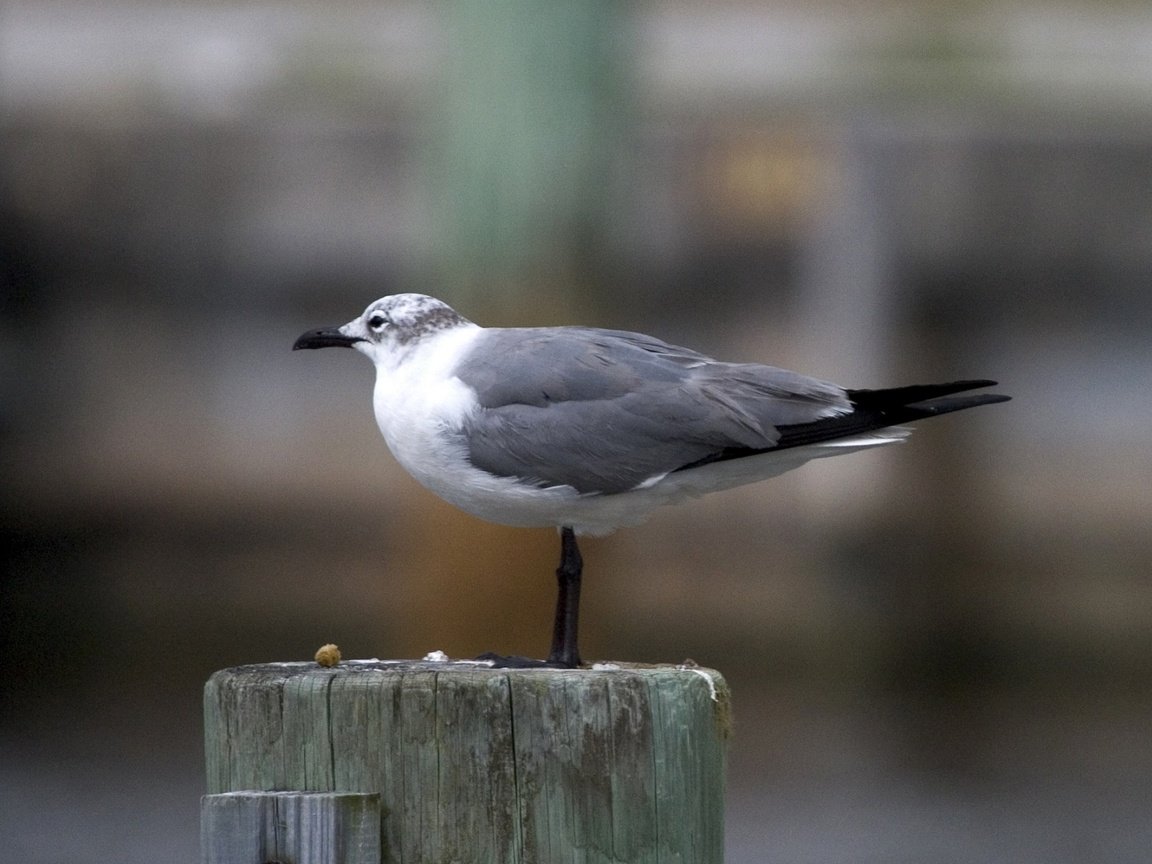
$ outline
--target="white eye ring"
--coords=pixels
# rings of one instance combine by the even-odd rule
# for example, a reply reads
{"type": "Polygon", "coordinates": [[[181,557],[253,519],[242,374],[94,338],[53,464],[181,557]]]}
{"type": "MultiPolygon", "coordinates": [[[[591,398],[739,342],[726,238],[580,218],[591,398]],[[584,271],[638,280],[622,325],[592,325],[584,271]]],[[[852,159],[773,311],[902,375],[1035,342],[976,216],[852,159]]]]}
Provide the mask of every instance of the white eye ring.
{"type": "Polygon", "coordinates": [[[388,319],[381,313],[374,313],[368,320],[368,326],[372,329],[377,331],[383,329],[388,324],[388,319]]]}

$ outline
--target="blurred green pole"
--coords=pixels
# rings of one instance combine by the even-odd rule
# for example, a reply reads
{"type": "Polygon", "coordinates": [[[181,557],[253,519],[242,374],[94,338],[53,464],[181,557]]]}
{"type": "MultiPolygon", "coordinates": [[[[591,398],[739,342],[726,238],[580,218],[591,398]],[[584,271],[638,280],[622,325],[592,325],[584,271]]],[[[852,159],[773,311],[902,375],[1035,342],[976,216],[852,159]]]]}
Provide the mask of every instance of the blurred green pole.
{"type": "Polygon", "coordinates": [[[515,306],[524,301],[557,303],[565,292],[582,291],[597,281],[596,273],[612,256],[613,195],[620,185],[625,133],[630,121],[628,62],[632,48],[631,3],[613,0],[448,0],[440,6],[447,41],[438,114],[427,162],[432,198],[431,274],[437,283],[428,289],[460,303],[483,298],[487,304],[515,306]]]}

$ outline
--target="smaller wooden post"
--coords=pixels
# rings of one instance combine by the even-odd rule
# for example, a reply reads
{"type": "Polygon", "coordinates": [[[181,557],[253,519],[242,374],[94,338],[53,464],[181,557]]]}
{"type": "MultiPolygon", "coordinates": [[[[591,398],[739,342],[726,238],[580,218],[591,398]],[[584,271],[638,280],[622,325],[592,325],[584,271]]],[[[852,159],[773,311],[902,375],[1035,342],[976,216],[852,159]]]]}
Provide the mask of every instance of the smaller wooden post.
{"type": "Polygon", "coordinates": [[[381,864],[379,799],[377,795],[348,793],[260,792],[253,791],[206,795],[201,800],[201,864],[267,864],[271,862],[290,862],[294,864],[381,864]]]}
{"type": "MultiPolygon", "coordinates": [[[[516,864],[581,861],[620,864],[718,864],[722,861],[724,752],[730,721],[729,694],[719,673],[695,667],[616,665],[574,670],[494,669],[476,663],[352,661],[328,669],[313,663],[271,664],[215,672],[204,689],[208,792],[204,808],[231,806],[218,794],[246,790],[341,791],[380,796],[380,860],[410,863],[483,861],[516,864]]],[[[205,820],[205,849],[215,841],[205,820]]],[[[205,858],[205,864],[225,864],[225,860],[205,858]]]]}

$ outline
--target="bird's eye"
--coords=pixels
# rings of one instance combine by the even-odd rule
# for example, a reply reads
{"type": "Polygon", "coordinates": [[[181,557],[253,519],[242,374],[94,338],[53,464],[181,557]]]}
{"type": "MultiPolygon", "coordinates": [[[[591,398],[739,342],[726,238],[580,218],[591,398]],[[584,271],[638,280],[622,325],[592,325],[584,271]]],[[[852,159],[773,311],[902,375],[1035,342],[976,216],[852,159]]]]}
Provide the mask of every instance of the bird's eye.
{"type": "Polygon", "coordinates": [[[369,327],[374,330],[380,330],[387,323],[387,319],[382,313],[375,313],[368,320],[369,327]]]}

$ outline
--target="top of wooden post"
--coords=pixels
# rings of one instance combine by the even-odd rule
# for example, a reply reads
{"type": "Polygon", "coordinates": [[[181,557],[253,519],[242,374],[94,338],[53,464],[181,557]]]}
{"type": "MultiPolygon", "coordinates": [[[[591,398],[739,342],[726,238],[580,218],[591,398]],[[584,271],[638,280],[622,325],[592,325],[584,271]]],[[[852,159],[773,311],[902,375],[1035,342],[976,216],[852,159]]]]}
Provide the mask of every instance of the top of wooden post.
{"type": "Polygon", "coordinates": [[[712,703],[718,732],[723,740],[729,739],[732,731],[731,696],[726,680],[717,670],[700,666],[690,661],[680,664],[646,664],[631,662],[601,662],[574,669],[558,669],[542,667],[514,668],[498,668],[485,661],[437,659],[419,659],[384,660],[374,659],[342,660],[330,666],[311,661],[286,661],[250,664],[226,668],[213,673],[206,687],[206,695],[222,684],[250,686],[285,684],[291,681],[296,686],[322,686],[335,678],[346,684],[358,679],[365,683],[387,676],[422,675],[458,675],[497,678],[514,677],[523,680],[552,680],[577,679],[590,680],[631,677],[653,684],[679,682],[685,685],[702,687],[712,703]],[[311,681],[310,685],[302,685],[303,680],[311,681]]]}

